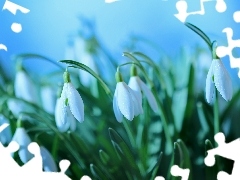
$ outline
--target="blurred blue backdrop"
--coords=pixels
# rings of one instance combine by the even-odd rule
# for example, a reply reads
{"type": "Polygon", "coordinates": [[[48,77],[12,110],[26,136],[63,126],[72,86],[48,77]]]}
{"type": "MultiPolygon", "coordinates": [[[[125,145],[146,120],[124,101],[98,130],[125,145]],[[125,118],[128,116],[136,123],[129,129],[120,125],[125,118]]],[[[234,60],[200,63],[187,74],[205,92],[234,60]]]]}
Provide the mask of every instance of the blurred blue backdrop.
{"type": "MultiPolygon", "coordinates": [[[[199,43],[207,48],[203,41],[193,32],[186,27],[173,15],[177,13],[176,6],[176,0],[149,0],[145,1],[129,0],[122,0],[111,4],[107,4],[102,0],[63,0],[55,1],[43,0],[39,1],[33,0],[13,0],[11,1],[31,10],[28,14],[24,14],[18,11],[15,16],[6,10],[1,11],[0,20],[0,42],[8,46],[8,52],[0,50],[1,63],[8,67],[12,68],[13,64],[11,60],[11,55],[19,53],[37,53],[51,58],[55,60],[59,60],[64,58],[65,48],[68,41],[68,36],[78,31],[79,25],[78,17],[83,16],[93,21],[95,25],[97,34],[103,43],[117,60],[122,59],[123,44],[128,41],[130,35],[138,35],[150,40],[169,54],[174,55],[178,53],[179,48],[185,45],[191,46],[199,43]],[[23,29],[21,33],[16,33],[12,32],[10,27],[13,22],[17,22],[22,24],[23,29]]],[[[211,40],[217,39],[220,45],[226,45],[227,41],[225,34],[221,31],[226,27],[231,27],[234,31],[234,39],[240,39],[240,24],[235,23],[233,19],[233,13],[240,9],[240,1],[236,0],[226,1],[227,5],[227,10],[223,13],[218,13],[215,9],[216,0],[205,2],[205,15],[199,15],[189,16],[187,21],[199,27],[211,37],[211,40]]],[[[188,11],[196,11],[200,9],[200,0],[188,0],[188,11]]],[[[44,66],[40,61],[37,66],[35,62],[28,61],[29,66],[37,68],[41,71],[44,72],[52,68],[52,66],[44,66]]],[[[155,51],[147,48],[145,53],[150,56],[154,56],[155,51]]],[[[229,69],[229,61],[225,59],[224,63],[229,69]]],[[[0,7],[2,7],[6,0],[0,0],[0,7]]],[[[233,70],[235,78],[237,76],[237,70],[233,70]]]]}

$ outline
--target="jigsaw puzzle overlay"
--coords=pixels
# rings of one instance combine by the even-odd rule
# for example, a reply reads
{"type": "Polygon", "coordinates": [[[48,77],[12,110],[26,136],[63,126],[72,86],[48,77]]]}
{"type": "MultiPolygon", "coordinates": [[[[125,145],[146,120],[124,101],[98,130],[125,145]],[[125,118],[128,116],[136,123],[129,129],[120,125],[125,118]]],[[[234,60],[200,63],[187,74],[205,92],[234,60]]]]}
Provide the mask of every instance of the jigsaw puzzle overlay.
{"type": "MultiPolygon", "coordinates": [[[[231,68],[239,68],[238,75],[239,79],[240,77],[240,58],[235,58],[232,53],[233,49],[235,48],[239,48],[240,46],[240,39],[234,40],[232,39],[233,35],[233,29],[229,27],[225,27],[222,32],[227,34],[226,35],[228,44],[227,48],[226,46],[221,46],[217,47],[216,51],[217,55],[221,58],[225,56],[229,56],[230,64],[231,68]]],[[[240,11],[237,11],[233,13],[233,18],[236,23],[240,23],[240,11]]]]}
{"type": "MultiPolygon", "coordinates": [[[[13,153],[19,150],[19,146],[15,141],[11,141],[7,147],[4,147],[1,142],[0,145],[0,170],[1,168],[0,179],[3,180],[16,179],[16,176],[18,179],[31,180],[33,179],[38,180],[43,180],[41,179],[50,180],[54,179],[63,180],[70,180],[70,179],[65,173],[69,166],[70,166],[70,162],[67,160],[61,160],[59,164],[60,170],[60,172],[43,172],[43,163],[40,151],[40,148],[38,144],[34,142],[31,142],[28,147],[28,151],[35,156],[22,166],[21,166],[15,161],[11,155],[13,153]]],[[[0,126],[0,135],[3,130],[9,126],[10,125],[5,123],[0,126]]],[[[90,180],[91,178],[87,176],[83,176],[80,180],[90,180]]]]}
{"type": "Polygon", "coordinates": [[[205,164],[208,166],[213,166],[215,163],[215,155],[217,155],[234,161],[234,165],[232,170],[232,174],[229,174],[225,172],[221,171],[218,173],[217,178],[219,180],[239,180],[240,176],[240,158],[239,154],[240,146],[240,138],[237,139],[229,143],[225,143],[225,137],[223,133],[220,132],[216,134],[214,138],[217,143],[218,143],[218,147],[207,151],[208,154],[207,155],[204,160],[205,164]]]}
{"type": "MultiPolygon", "coordinates": [[[[11,154],[19,150],[19,145],[13,141],[5,148],[0,142],[0,167],[1,171],[0,175],[0,179],[16,179],[17,176],[20,179],[49,179],[69,180],[70,178],[65,174],[71,163],[67,160],[63,160],[59,162],[60,172],[43,172],[43,166],[42,159],[39,146],[37,143],[33,142],[29,144],[28,149],[29,152],[35,156],[25,164],[21,166],[12,158],[11,154]]],[[[217,133],[215,136],[215,140],[218,144],[218,147],[207,151],[207,155],[204,162],[207,166],[213,166],[215,163],[215,156],[217,155],[234,161],[234,166],[231,174],[221,171],[218,173],[217,178],[219,180],[235,180],[239,179],[240,175],[240,159],[239,155],[240,145],[240,138],[237,139],[229,143],[225,143],[225,137],[223,133],[217,133]]],[[[215,10],[220,13],[224,13],[227,8],[226,4],[224,0],[200,0],[200,10],[192,12],[187,12],[188,8],[188,3],[184,0],[180,0],[176,2],[176,7],[178,14],[173,15],[184,23],[189,15],[204,15],[205,13],[204,4],[211,1],[215,1],[216,5],[215,10]]],[[[219,46],[216,51],[217,55],[221,58],[229,55],[230,64],[232,68],[240,68],[240,63],[239,58],[235,58],[232,53],[233,49],[240,47],[240,39],[233,40],[233,30],[229,27],[225,27],[222,32],[226,34],[228,45],[226,46],[219,46]]],[[[25,14],[30,12],[30,10],[12,2],[8,0],[6,0],[2,10],[6,10],[15,16],[18,11],[25,14]]],[[[173,165],[171,169],[171,175],[176,177],[180,177],[184,180],[188,179],[190,173],[190,169],[182,169],[177,165],[173,165]]],[[[11,26],[11,30],[16,33],[20,33],[22,31],[22,27],[20,23],[13,22],[11,26]]],[[[240,23],[240,11],[233,12],[233,19],[236,23],[240,23]]],[[[0,49],[7,51],[7,46],[3,44],[0,44],[0,49]]],[[[5,123],[0,128],[0,133],[9,125],[5,123]]],[[[90,180],[91,178],[87,176],[83,176],[80,180],[90,180]]],[[[105,0],[106,3],[111,3],[116,2],[119,0],[105,0]]],[[[154,179],[157,180],[165,180],[164,177],[159,176],[154,179]]],[[[238,75],[240,78],[240,69],[238,75]]]]}
{"type": "MultiPolygon", "coordinates": [[[[6,0],[3,6],[2,11],[5,10],[7,10],[14,15],[16,15],[19,10],[20,12],[25,14],[30,12],[30,10],[26,8],[12,2],[8,0],[6,0]]],[[[13,22],[11,26],[11,30],[16,33],[20,33],[22,30],[22,25],[20,23],[14,22],[13,22]]],[[[7,46],[3,44],[0,44],[0,51],[1,49],[7,51],[7,46]]]]}

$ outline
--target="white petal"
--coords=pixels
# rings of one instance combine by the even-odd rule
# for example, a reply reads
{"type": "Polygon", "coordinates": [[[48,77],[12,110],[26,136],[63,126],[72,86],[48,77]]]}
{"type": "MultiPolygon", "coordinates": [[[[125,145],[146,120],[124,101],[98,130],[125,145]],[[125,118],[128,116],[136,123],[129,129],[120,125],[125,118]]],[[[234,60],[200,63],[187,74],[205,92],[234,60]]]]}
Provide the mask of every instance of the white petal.
{"type": "Polygon", "coordinates": [[[214,82],[217,89],[224,99],[227,101],[231,100],[232,96],[232,85],[230,77],[221,60],[214,60],[216,59],[212,60],[215,61],[214,66],[213,72],[214,74],[214,82]]]}
{"type": "Polygon", "coordinates": [[[140,78],[137,76],[132,76],[129,81],[128,86],[137,93],[135,93],[138,97],[138,99],[141,106],[142,104],[142,96],[140,84],[140,80],[139,82],[140,78]]]}
{"type": "Polygon", "coordinates": [[[60,132],[66,132],[69,127],[69,124],[67,120],[67,114],[63,108],[63,102],[61,98],[57,99],[57,101],[55,111],[55,119],[56,125],[58,128],[60,132]]]}
{"type": "Polygon", "coordinates": [[[158,111],[158,106],[155,98],[151,91],[144,82],[140,79],[139,78],[141,88],[146,97],[151,108],[155,113],[158,111]]]}
{"type": "Polygon", "coordinates": [[[128,85],[132,90],[139,92],[141,92],[141,90],[139,82],[139,77],[137,76],[134,76],[130,77],[130,79],[128,85]]]}
{"type": "Polygon", "coordinates": [[[33,153],[32,155],[28,150],[27,147],[31,142],[31,141],[29,137],[24,128],[20,127],[18,128],[17,128],[13,137],[12,141],[14,141],[18,143],[20,147],[20,149],[18,153],[19,153],[19,156],[22,162],[25,163],[33,157],[33,153]]]}
{"type": "Polygon", "coordinates": [[[42,146],[40,146],[40,152],[42,157],[43,163],[43,167],[45,172],[57,172],[58,170],[55,162],[52,156],[46,148],[42,146]]]}
{"type": "Polygon", "coordinates": [[[76,129],[77,123],[76,125],[76,120],[72,113],[71,112],[69,107],[68,106],[67,112],[68,116],[67,116],[69,124],[70,124],[70,129],[71,131],[75,131],[76,129]]]}
{"type": "Polygon", "coordinates": [[[131,95],[132,101],[133,101],[134,109],[134,116],[138,116],[138,115],[143,113],[142,105],[141,102],[142,102],[141,99],[140,100],[138,94],[129,87],[129,89],[128,89],[131,95]]]}
{"type": "Polygon", "coordinates": [[[27,101],[32,102],[36,102],[36,98],[34,86],[31,80],[25,72],[21,70],[16,73],[15,83],[14,85],[16,97],[21,98],[27,101]]]}
{"type": "Polygon", "coordinates": [[[119,108],[119,109],[123,115],[124,116],[129,120],[133,120],[134,116],[134,106],[131,95],[129,91],[129,88],[125,82],[118,82],[116,87],[118,92],[116,95],[117,95],[117,104],[119,108]]]}
{"type": "Polygon", "coordinates": [[[117,88],[116,88],[113,99],[113,108],[115,116],[117,121],[121,123],[123,118],[123,116],[120,111],[118,105],[117,99],[117,95],[118,91],[117,88]]]}
{"type": "Polygon", "coordinates": [[[73,115],[79,122],[83,122],[84,120],[84,106],[83,101],[81,97],[78,92],[71,83],[65,83],[68,87],[67,92],[67,96],[70,109],[73,115]]]}
{"type": "Polygon", "coordinates": [[[213,80],[213,73],[214,63],[212,60],[212,63],[208,72],[206,80],[206,90],[205,88],[206,98],[207,102],[211,104],[215,101],[215,88],[213,80]]]}

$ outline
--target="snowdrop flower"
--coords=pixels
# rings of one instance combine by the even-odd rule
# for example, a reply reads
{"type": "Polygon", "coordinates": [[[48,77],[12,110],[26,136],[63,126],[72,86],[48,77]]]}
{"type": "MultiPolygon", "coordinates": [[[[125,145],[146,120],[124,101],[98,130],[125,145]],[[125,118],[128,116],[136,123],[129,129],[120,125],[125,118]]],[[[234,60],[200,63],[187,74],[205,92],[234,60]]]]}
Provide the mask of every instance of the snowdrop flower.
{"type": "Polygon", "coordinates": [[[43,86],[41,89],[41,95],[42,103],[44,110],[45,110],[49,113],[53,114],[54,112],[56,98],[55,97],[55,92],[53,88],[49,86],[43,86]]]}
{"type": "Polygon", "coordinates": [[[70,110],[69,106],[65,106],[65,108],[63,103],[65,103],[60,99],[62,98],[58,98],[57,101],[55,111],[55,118],[56,126],[57,126],[59,131],[61,132],[65,132],[70,128],[71,131],[75,131],[76,129],[76,120],[72,114],[70,110]]]}
{"type": "Polygon", "coordinates": [[[40,151],[43,163],[43,168],[45,172],[57,172],[58,170],[55,162],[52,156],[46,148],[42,146],[40,146],[40,151]]]}
{"type": "Polygon", "coordinates": [[[61,119],[63,124],[67,123],[66,122],[66,118],[68,113],[68,109],[69,107],[70,111],[72,114],[80,123],[84,121],[84,106],[83,101],[80,95],[71,82],[70,78],[70,74],[66,71],[64,74],[64,84],[60,99],[60,101],[58,105],[60,104],[61,106],[61,119]]]}
{"type": "Polygon", "coordinates": [[[17,127],[12,139],[12,141],[14,141],[18,143],[20,147],[19,151],[18,152],[19,156],[21,160],[24,164],[30,160],[33,156],[33,154],[31,154],[28,150],[28,146],[31,142],[30,138],[23,127],[17,127]]]}
{"type": "Polygon", "coordinates": [[[131,72],[131,76],[128,85],[131,89],[135,91],[137,95],[140,100],[140,104],[142,104],[142,95],[141,90],[144,93],[152,110],[155,112],[157,112],[158,108],[156,100],[152,93],[145,83],[137,76],[137,71],[135,66],[132,66],[131,72]]]}
{"type": "Polygon", "coordinates": [[[139,96],[124,82],[123,81],[121,75],[119,71],[116,72],[116,77],[117,83],[114,95],[113,102],[113,107],[115,115],[116,118],[118,122],[122,122],[123,116],[127,119],[131,121],[133,120],[134,116],[138,116],[138,115],[143,113],[143,110],[141,104],[141,100],[139,96]]]}
{"type": "Polygon", "coordinates": [[[36,96],[34,86],[31,80],[27,74],[23,69],[21,66],[17,71],[14,84],[15,92],[16,97],[21,98],[25,100],[33,103],[36,102],[37,97],[36,96]]]}
{"type": "MultiPolygon", "coordinates": [[[[2,144],[6,144],[10,142],[12,138],[12,134],[11,131],[10,126],[6,127],[3,131],[0,132],[0,141],[2,144]]],[[[0,126],[4,124],[10,124],[9,120],[4,116],[1,114],[0,117],[0,126]]]]}
{"type": "Polygon", "coordinates": [[[206,80],[206,98],[207,102],[211,104],[214,102],[215,98],[215,89],[214,84],[219,92],[223,98],[227,101],[231,100],[232,96],[232,85],[230,77],[221,60],[219,59],[214,59],[213,58],[212,63],[208,72],[206,80]]]}

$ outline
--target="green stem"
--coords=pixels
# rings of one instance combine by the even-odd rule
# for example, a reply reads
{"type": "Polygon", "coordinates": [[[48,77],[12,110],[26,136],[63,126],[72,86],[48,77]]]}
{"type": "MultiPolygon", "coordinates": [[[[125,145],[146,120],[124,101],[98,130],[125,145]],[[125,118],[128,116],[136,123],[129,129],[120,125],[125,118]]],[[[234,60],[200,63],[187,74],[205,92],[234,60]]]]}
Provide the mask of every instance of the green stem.
{"type": "Polygon", "coordinates": [[[136,144],[134,136],[128,123],[126,119],[123,120],[123,125],[126,131],[129,138],[131,144],[134,150],[136,148],[136,144]]]}

